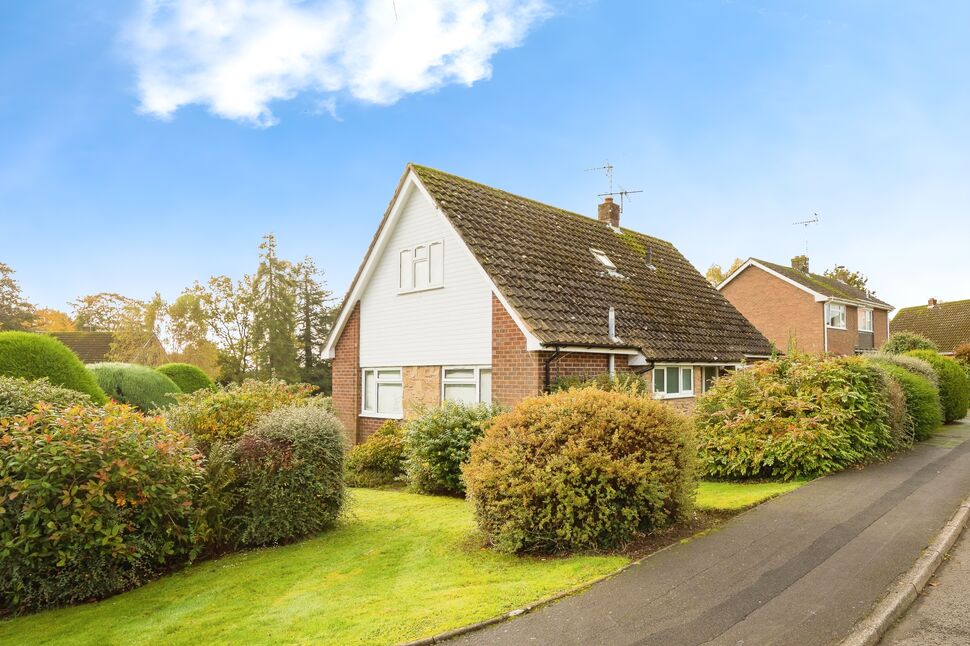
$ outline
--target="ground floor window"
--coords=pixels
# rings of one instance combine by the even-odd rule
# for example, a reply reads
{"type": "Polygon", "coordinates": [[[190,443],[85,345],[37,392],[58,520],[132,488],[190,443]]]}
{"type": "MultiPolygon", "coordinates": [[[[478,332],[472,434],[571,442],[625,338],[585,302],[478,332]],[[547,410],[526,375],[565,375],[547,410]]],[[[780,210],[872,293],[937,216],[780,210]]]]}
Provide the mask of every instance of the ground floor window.
{"type": "Polygon", "coordinates": [[[398,368],[369,368],[362,371],[363,388],[362,407],[362,412],[369,415],[399,418],[403,415],[402,402],[402,370],[398,368]]]}
{"type": "Polygon", "coordinates": [[[665,366],[657,365],[653,371],[654,395],[660,398],[683,397],[693,397],[693,366],[665,366]]]}
{"type": "Polygon", "coordinates": [[[703,366],[702,392],[707,392],[717,378],[724,376],[729,373],[730,367],[728,366],[703,366]]]}
{"type": "Polygon", "coordinates": [[[469,366],[465,367],[442,367],[442,401],[452,401],[472,405],[479,403],[491,403],[491,368],[487,366],[469,366]]]}

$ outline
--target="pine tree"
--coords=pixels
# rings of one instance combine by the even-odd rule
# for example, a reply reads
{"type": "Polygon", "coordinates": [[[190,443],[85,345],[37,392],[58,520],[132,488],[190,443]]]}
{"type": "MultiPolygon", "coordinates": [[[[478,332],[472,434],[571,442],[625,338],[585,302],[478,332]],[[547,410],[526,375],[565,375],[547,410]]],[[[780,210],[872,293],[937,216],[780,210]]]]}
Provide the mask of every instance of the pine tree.
{"type": "Polygon", "coordinates": [[[298,317],[296,333],[299,344],[297,356],[300,368],[300,380],[317,386],[325,393],[331,392],[331,368],[330,363],[319,358],[322,348],[333,322],[333,309],[328,305],[331,298],[331,292],[327,290],[323,272],[318,269],[309,256],[296,266],[296,297],[298,317]]]}
{"type": "Polygon", "coordinates": [[[295,381],[299,378],[295,335],[296,325],[296,282],[292,264],[277,256],[275,235],[267,234],[260,245],[260,261],[255,277],[254,328],[255,352],[257,374],[263,378],[272,378],[295,381]]]}

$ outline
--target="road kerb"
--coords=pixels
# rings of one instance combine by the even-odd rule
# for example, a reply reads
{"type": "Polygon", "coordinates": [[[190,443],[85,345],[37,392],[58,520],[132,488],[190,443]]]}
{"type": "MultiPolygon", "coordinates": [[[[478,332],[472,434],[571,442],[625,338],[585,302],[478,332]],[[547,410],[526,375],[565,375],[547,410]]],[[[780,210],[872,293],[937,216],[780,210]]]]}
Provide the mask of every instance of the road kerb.
{"type": "Polygon", "coordinates": [[[850,634],[842,641],[840,646],[872,646],[878,643],[886,632],[912,604],[942,562],[943,559],[963,531],[970,517],[970,496],[968,496],[933,541],[923,552],[912,568],[897,580],[889,589],[887,594],[866,618],[859,622],[850,634]]]}

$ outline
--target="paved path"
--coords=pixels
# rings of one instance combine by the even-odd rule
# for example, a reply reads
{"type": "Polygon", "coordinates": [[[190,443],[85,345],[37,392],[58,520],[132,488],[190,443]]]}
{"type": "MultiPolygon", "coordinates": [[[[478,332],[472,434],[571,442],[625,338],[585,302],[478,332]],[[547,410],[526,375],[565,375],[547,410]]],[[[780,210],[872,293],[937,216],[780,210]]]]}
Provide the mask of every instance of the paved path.
{"type": "Polygon", "coordinates": [[[892,461],[827,477],[733,519],[720,530],[661,552],[621,574],[581,594],[456,640],[454,644],[654,644],[666,646],[704,644],[809,646],[837,642],[874,606],[894,579],[908,569],[970,491],[970,423],[953,426],[892,461]]]}
{"type": "Polygon", "coordinates": [[[970,535],[964,534],[958,541],[941,567],[915,603],[897,624],[884,637],[881,643],[885,646],[916,646],[963,645],[970,644],[970,535]]]}

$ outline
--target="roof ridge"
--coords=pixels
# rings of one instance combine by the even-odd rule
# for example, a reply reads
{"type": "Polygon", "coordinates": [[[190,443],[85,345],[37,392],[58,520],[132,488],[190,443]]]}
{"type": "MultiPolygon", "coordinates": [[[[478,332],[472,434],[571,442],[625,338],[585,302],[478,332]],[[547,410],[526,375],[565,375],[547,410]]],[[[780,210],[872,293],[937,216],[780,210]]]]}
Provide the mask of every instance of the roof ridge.
{"type": "MultiPolygon", "coordinates": [[[[592,223],[599,223],[598,219],[559,207],[487,184],[452,173],[431,167],[409,162],[408,166],[414,169],[428,171],[453,178],[465,182],[521,200],[553,210],[566,215],[581,218],[592,223]]],[[[673,246],[671,242],[630,228],[621,226],[621,232],[627,232],[667,244],[673,246]]]]}
{"type": "MultiPolygon", "coordinates": [[[[947,301],[939,300],[934,307],[939,307],[945,305],[955,305],[959,304],[970,303],[970,298],[964,299],[947,301]]],[[[907,310],[929,308],[928,302],[927,304],[908,306],[900,308],[897,312],[897,316],[901,312],[907,310]]]]}

